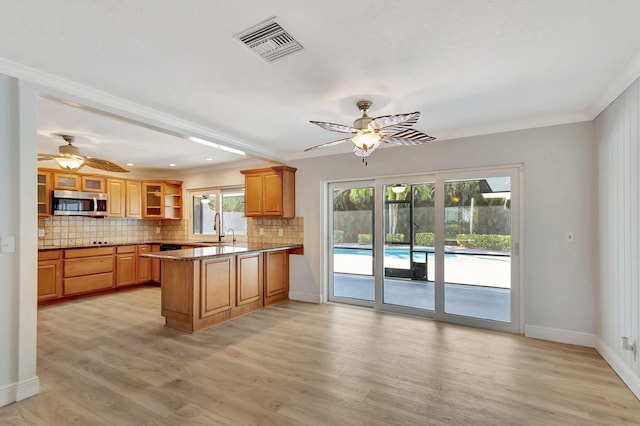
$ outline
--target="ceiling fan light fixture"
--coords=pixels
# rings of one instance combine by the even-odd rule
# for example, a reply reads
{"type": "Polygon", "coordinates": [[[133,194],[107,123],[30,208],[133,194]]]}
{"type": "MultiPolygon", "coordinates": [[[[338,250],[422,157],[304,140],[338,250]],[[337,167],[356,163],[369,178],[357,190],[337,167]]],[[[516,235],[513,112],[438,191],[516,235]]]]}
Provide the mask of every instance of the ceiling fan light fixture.
{"type": "Polygon", "coordinates": [[[364,151],[368,151],[373,150],[377,143],[380,141],[381,137],[379,134],[367,131],[363,131],[358,133],[358,134],[351,138],[351,140],[356,146],[364,151]]]}
{"type": "Polygon", "coordinates": [[[209,204],[211,201],[208,197],[207,195],[202,195],[201,199],[200,200],[201,204],[209,204]]]}
{"type": "Polygon", "coordinates": [[[79,170],[84,164],[84,160],[82,158],[74,156],[70,156],[66,157],[59,157],[55,158],[55,160],[61,168],[67,171],[72,172],[79,170]]]}

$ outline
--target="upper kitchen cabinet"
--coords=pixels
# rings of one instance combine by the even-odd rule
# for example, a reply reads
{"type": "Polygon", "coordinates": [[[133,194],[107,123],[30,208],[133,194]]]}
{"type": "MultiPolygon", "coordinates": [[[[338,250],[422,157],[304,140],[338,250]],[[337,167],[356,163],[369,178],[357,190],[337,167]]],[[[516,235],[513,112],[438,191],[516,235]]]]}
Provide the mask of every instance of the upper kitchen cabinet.
{"type": "Polygon", "coordinates": [[[53,175],[53,189],[58,190],[65,190],[80,191],[81,187],[81,178],[78,174],[60,173],[55,172],[53,175]]]}
{"type": "Polygon", "coordinates": [[[182,219],[182,181],[168,181],[163,184],[164,194],[164,218],[169,219],[182,219]]]}
{"type": "Polygon", "coordinates": [[[38,217],[47,217],[51,215],[51,199],[50,195],[51,187],[51,173],[47,172],[43,172],[39,171],[37,175],[37,197],[38,217]]]}
{"type": "Polygon", "coordinates": [[[142,183],[142,199],[143,203],[142,216],[147,218],[182,219],[182,181],[147,181],[142,183]]]}
{"type": "Polygon", "coordinates": [[[276,166],[267,168],[244,170],[241,171],[245,178],[245,216],[250,217],[279,217],[290,218],[295,216],[295,173],[297,169],[286,166],[276,166]]]}
{"type": "Polygon", "coordinates": [[[142,218],[141,199],[141,182],[118,179],[106,178],[106,184],[108,205],[107,212],[107,217],[134,218],[142,218]]]}
{"type": "Polygon", "coordinates": [[[105,187],[105,178],[101,177],[89,176],[81,175],[81,190],[87,192],[97,192],[102,193],[106,192],[105,187]]]}

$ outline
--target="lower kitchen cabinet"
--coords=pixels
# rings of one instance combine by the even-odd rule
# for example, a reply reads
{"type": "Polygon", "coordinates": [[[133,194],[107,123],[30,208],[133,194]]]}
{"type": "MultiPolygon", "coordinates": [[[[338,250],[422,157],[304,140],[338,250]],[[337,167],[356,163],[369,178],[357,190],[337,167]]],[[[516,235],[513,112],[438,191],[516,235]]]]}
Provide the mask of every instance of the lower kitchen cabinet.
{"type": "Polygon", "coordinates": [[[65,296],[112,288],[114,285],[114,247],[98,247],[94,248],[72,249],[63,250],[63,295],[65,296]]]}
{"type": "Polygon", "coordinates": [[[128,246],[118,246],[116,249],[116,275],[115,286],[117,287],[131,285],[135,284],[137,277],[136,273],[137,257],[137,246],[133,245],[128,246]]]}
{"type": "Polygon", "coordinates": [[[263,252],[241,255],[237,255],[237,266],[236,305],[238,307],[249,304],[254,304],[259,301],[259,306],[262,306],[263,282],[263,275],[262,271],[263,263],[263,252]]]}
{"type": "Polygon", "coordinates": [[[146,244],[144,245],[137,245],[137,262],[136,279],[136,283],[144,283],[152,281],[152,264],[151,259],[138,256],[143,253],[147,253],[151,252],[151,244],[146,244]]]}
{"type": "MultiPolygon", "coordinates": [[[[151,281],[157,283],[161,283],[161,265],[159,259],[151,259],[151,281]]],[[[151,244],[151,252],[160,252],[160,244],[151,244]]]]}
{"type": "Polygon", "coordinates": [[[62,263],[60,250],[47,250],[38,252],[38,301],[44,301],[56,299],[62,296],[62,263]]]}
{"type": "Polygon", "coordinates": [[[289,256],[287,250],[274,251],[266,252],[265,266],[264,305],[268,305],[288,299],[289,287],[289,256]]]}

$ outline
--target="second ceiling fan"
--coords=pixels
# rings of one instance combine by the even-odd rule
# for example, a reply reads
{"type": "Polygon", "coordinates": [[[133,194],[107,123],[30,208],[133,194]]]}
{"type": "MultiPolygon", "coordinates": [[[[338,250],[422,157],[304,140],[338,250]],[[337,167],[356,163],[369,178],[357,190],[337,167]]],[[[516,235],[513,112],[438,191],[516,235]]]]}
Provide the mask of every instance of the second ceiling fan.
{"type": "Polygon", "coordinates": [[[411,128],[417,123],[421,116],[420,112],[382,116],[374,118],[368,116],[367,113],[373,102],[366,100],[357,101],[357,108],[362,111],[363,115],[354,121],[353,126],[349,126],[317,121],[309,121],[324,129],[341,133],[351,134],[351,136],[305,149],[307,151],[318,148],[336,145],[349,140],[355,144],[353,151],[356,156],[361,157],[363,162],[367,164],[367,158],[382,142],[394,145],[417,145],[432,141],[436,138],[411,128]]]}

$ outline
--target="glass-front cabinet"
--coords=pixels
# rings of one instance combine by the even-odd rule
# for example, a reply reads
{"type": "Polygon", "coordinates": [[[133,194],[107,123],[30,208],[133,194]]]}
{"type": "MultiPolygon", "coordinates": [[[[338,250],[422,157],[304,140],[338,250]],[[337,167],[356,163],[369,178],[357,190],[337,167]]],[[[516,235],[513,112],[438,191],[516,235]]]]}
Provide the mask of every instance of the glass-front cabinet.
{"type": "Polygon", "coordinates": [[[163,203],[164,199],[163,194],[163,182],[143,182],[142,186],[143,200],[143,217],[152,218],[164,218],[164,207],[163,203]]]}
{"type": "Polygon", "coordinates": [[[47,172],[38,172],[37,179],[37,195],[38,217],[47,217],[51,215],[51,210],[50,206],[51,200],[49,195],[51,188],[51,174],[47,172]]]}

